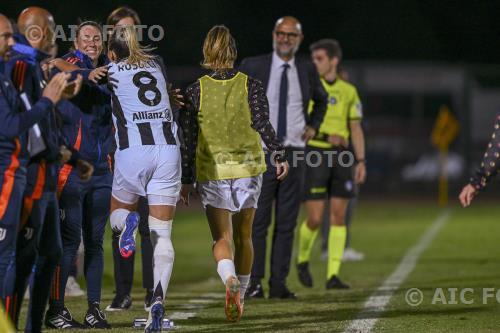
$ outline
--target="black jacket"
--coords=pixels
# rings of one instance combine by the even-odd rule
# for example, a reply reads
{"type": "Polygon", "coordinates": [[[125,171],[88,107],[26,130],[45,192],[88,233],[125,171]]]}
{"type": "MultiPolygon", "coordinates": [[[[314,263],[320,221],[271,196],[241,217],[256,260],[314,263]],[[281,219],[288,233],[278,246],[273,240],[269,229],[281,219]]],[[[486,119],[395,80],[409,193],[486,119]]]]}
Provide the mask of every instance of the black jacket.
{"type": "MultiPolygon", "coordinates": [[[[325,114],[327,106],[327,98],[328,96],[321,83],[319,76],[313,63],[303,58],[295,57],[295,63],[297,68],[302,95],[303,105],[303,111],[306,122],[306,124],[318,131],[325,114]],[[310,114],[308,113],[309,103],[311,99],[314,103],[313,109],[310,114]]],[[[243,59],[240,65],[239,70],[250,76],[259,79],[263,84],[267,92],[272,62],[272,53],[264,55],[250,57],[243,59]]]]}

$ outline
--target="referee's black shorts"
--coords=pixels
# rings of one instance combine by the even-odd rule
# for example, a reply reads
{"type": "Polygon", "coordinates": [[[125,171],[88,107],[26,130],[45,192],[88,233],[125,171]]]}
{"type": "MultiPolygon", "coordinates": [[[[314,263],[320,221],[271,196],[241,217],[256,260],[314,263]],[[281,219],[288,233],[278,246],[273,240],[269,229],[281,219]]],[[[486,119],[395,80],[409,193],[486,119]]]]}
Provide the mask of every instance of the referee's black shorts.
{"type": "Polygon", "coordinates": [[[306,164],[304,196],[304,200],[321,200],[335,197],[349,199],[355,196],[355,189],[353,172],[354,170],[354,163],[350,164],[348,162],[354,162],[354,160],[347,157],[348,150],[335,148],[322,148],[307,146],[305,154],[306,164]]]}

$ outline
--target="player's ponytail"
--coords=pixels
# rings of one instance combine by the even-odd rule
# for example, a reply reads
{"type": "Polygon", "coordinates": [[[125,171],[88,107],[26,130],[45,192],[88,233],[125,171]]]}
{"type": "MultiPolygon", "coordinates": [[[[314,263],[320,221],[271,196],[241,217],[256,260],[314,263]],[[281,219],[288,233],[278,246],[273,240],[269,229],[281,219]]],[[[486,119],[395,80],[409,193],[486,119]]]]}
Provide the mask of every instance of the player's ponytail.
{"type": "Polygon", "coordinates": [[[131,64],[138,64],[155,58],[155,56],[149,53],[155,48],[141,46],[138,40],[136,31],[134,26],[118,26],[113,31],[109,40],[109,51],[114,52],[118,61],[125,61],[131,64]]]}
{"type": "Polygon", "coordinates": [[[236,43],[229,30],[225,25],[217,25],[211,28],[206,37],[204,42],[203,49],[204,61],[202,62],[202,66],[208,69],[218,71],[233,68],[237,55],[236,43]]]}

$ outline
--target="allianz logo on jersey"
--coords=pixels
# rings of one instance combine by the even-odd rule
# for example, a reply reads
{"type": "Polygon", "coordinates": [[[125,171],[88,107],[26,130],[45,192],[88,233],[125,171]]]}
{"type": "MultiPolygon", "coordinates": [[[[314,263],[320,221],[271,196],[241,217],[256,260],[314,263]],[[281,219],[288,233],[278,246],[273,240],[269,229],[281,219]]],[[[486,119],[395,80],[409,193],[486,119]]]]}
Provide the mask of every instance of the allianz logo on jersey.
{"type": "Polygon", "coordinates": [[[134,112],[133,115],[133,121],[146,120],[152,120],[161,119],[165,121],[170,122],[172,121],[171,111],[168,109],[164,110],[166,111],[151,112],[147,111],[134,112]]]}

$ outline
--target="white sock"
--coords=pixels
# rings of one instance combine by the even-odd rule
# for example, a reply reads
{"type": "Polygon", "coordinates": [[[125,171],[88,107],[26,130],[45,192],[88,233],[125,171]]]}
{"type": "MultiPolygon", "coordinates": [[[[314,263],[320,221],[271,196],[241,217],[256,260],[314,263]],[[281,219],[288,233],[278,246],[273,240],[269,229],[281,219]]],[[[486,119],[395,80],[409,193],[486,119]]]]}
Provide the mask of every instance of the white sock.
{"type": "Polygon", "coordinates": [[[150,236],[153,247],[153,263],[154,285],[154,296],[155,302],[159,297],[163,301],[165,297],[173,267],[175,252],[171,240],[171,232],[173,220],[163,221],[150,216],[148,218],[150,232],[150,236]]]}
{"type": "Polygon", "coordinates": [[[245,294],[250,280],[250,274],[246,275],[239,275],[237,276],[240,283],[240,302],[243,303],[245,294]]]}
{"type": "Polygon", "coordinates": [[[130,212],[129,210],[121,208],[118,208],[113,211],[110,216],[110,223],[113,230],[113,231],[117,232],[121,232],[124,228],[126,219],[130,212]]]}
{"type": "Polygon", "coordinates": [[[217,262],[217,271],[222,280],[225,285],[227,280],[227,279],[231,277],[236,277],[234,262],[232,260],[228,259],[223,259],[217,262]]]}

